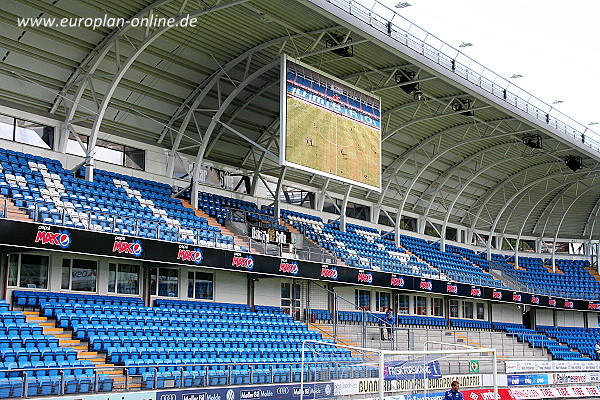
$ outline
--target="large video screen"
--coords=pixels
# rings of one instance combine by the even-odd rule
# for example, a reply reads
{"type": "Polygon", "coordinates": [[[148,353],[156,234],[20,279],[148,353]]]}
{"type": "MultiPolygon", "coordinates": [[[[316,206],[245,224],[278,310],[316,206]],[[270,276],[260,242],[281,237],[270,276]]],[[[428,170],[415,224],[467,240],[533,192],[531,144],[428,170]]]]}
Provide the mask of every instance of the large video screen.
{"type": "Polygon", "coordinates": [[[287,165],[310,172],[319,174],[373,190],[380,191],[381,185],[381,124],[380,99],[351,85],[290,58],[284,57],[282,65],[281,140],[280,161],[282,165],[287,165]]]}

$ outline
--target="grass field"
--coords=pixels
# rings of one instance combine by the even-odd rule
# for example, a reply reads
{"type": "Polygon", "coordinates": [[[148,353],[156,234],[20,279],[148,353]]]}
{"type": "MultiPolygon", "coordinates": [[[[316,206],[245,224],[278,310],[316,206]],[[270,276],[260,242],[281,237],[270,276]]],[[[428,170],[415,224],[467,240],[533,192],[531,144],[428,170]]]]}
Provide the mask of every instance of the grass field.
{"type": "Polygon", "coordinates": [[[379,131],[337,114],[333,112],[327,111],[300,100],[287,96],[287,107],[286,160],[290,162],[335,175],[375,187],[380,187],[380,135],[379,131]]]}

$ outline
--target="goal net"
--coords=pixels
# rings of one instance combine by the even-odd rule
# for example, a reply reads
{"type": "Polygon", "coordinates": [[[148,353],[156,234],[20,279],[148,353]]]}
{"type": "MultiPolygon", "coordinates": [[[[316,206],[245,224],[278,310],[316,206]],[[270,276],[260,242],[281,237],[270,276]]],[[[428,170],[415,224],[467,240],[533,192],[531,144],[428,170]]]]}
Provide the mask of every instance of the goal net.
{"type": "Polygon", "coordinates": [[[323,398],[346,399],[390,399],[394,400],[443,399],[443,393],[450,388],[453,381],[459,381],[461,391],[490,389],[490,399],[497,399],[497,379],[496,350],[492,348],[476,347],[459,344],[429,341],[424,343],[424,350],[402,351],[383,350],[323,341],[305,341],[302,348],[301,381],[300,400],[323,398]]]}

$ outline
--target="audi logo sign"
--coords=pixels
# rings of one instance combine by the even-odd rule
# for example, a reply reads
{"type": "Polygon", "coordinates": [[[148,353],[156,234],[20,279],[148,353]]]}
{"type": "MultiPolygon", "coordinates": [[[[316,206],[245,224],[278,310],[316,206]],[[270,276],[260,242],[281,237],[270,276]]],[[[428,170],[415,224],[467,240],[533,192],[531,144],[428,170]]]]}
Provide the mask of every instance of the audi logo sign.
{"type": "Polygon", "coordinates": [[[289,387],[285,386],[283,387],[278,387],[277,390],[277,394],[282,395],[288,394],[289,392],[289,387]]]}

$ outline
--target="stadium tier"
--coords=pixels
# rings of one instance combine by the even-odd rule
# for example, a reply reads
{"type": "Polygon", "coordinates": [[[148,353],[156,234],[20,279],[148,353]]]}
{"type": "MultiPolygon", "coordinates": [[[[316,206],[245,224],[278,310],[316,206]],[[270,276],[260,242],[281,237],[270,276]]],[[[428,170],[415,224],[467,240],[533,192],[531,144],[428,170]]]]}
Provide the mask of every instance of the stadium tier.
{"type": "Polygon", "coordinates": [[[32,220],[48,224],[185,243],[234,249],[233,237],[224,236],[217,227],[209,226],[205,218],[196,216],[192,210],[183,206],[181,201],[171,197],[171,188],[167,185],[139,178],[97,169],[94,182],[89,182],[75,177],[72,171],[64,169],[59,161],[5,149],[0,149],[0,193],[12,199],[17,207],[24,208],[32,220]]]}
{"type": "MultiPolygon", "coordinates": [[[[253,312],[247,305],[237,304],[158,299],[155,307],[145,307],[139,298],[24,291],[14,293],[14,305],[39,309],[42,315],[56,322],[58,327],[72,331],[74,338],[89,343],[89,351],[105,353],[110,364],[128,367],[128,375],[139,376],[142,389],[163,388],[166,381],[176,380],[185,387],[233,384],[299,382],[301,371],[301,351],[304,340],[331,342],[319,333],[309,331],[306,325],[295,321],[280,308],[269,306],[256,306],[253,312]]],[[[95,389],[92,383],[95,377],[91,360],[81,360],[73,348],[59,346],[59,338],[43,333],[39,324],[26,322],[22,311],[8,311],[8,303],[0,303],[2,324],[5,335],[0,335],[0,352],[2,366],[8,370],[0,372],[0,397],[21,397],[23,382],[27,379],[28,395],[50,395],[63,393],[84,393],[95,389]],[[61,387],[57,366],[65,371],[65,389],[61,387]],[[34,375],[25,375],[30,368],[36,368],[34,375]]],[[[306,375],[317,376],[327,372],[327,377],[366,377],[372,372],[359,364],[360,359],[353,357],[349,351],[321,344],[304,353],[306,375]]],[[[100,371],[98,387],[102,392],[112,390],[114,375],[103,375],[100,371]]]]}

